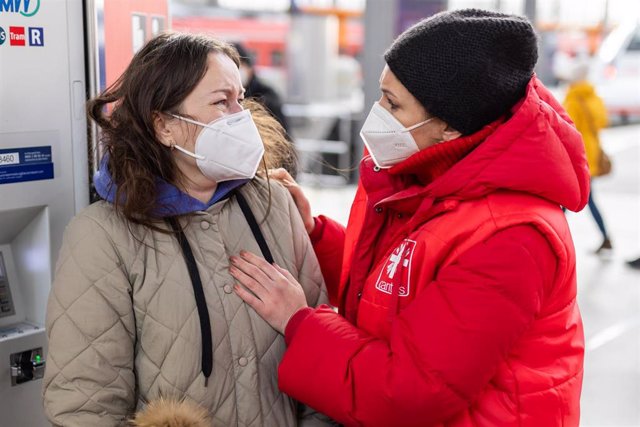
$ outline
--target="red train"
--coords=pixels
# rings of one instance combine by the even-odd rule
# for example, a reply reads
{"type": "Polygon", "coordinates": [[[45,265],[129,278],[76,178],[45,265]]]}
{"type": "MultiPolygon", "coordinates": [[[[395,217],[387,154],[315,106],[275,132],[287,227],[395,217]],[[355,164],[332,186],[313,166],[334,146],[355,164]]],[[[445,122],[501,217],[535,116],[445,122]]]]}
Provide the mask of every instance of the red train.
{"type": "MultiPolygon", "coordinates": [[[[277,19],[242,18],[204,17],[172,17],[172,29],[179,31],[208,33],[222,40],[242,43],[254,56],[256,67],[284,67],[286,62],[286,44],[289,36],[290,19],[287,15],[277,19]]],[[[351,56],[357,56],[363,47],[364,30],[361,21],[354,19],[350,19],[345,21],[344,34],[341,39],[341,53],[351,56]]]]}

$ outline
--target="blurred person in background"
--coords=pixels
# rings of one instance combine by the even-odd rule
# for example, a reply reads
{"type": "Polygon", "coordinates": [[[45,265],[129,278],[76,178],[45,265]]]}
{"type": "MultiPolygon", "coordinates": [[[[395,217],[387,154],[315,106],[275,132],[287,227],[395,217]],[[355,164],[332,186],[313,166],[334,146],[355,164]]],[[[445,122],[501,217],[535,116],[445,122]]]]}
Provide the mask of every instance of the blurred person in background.
{"type": "MultiPolygon", "coordinates": [[[[593,179],[609,172],[603,169],[607,166],[602,163],[603,152],[600,142],[599,133],[602,128],[606,127],[608,123],[607,112],[603,101],[597,94],[594,87],[587,79],[589,68],[589,58],[576,58],[569,68],[568,77],[569,84],[563,105],[583,138],[590,174],[593,179]]],[[[602,215],[595,201],[593,192],[594,188],[591,184],[588,202],[589,209],[602,236],[602,242],[595,252],[601,253],[612,249],[612,244],[602,215]]]]}
{"type": "MultiPolygon", "coordinates": [[[[160,396],[175,401],[186,400],[203,409],[214,426],[281,426],[326,425],[330,421],[278,391],[276,369],[285,349],[284,338],[233,293],[228,257],[240,248],[261,252],[288,270],[302,284],[304,297],[312,307],[328,300],[318,263],[301,219],[290,194],[280,184],[255,173],[266,160],[272,167],[287,162],[291,148],[280,125],[264,111],[255,115],[243,107],[244,92],[240,78],[238,53],[232,46],[205,36],[175,33],[156,36],[137,53],[117,83],[89,103],[89,115],[101,128],[106,153],[93,180],[102,199],[80,212],[66,228],[47,309],[48,360],[43,387],[45,412],[52,424],[62,426],[118,426],[160,396]]],[[[162,416],[153,406],[147,414],[162,416]]]]}
{"type": "Polygon", "coordinates": [[[289,273],[246,250],[231,258],[231,274],[240,282],[235,291],[285,337],[288,346],[279,368],[280,389],[348,426],[579,426],[584,350],[583,326],[576,300],[576,259],[571,234],[561,205],[578,212],[587,204],[590,180],[582,139],[562,107],[532,72],[537,60],[537,35],[525,17],[471,9],[441,13],[422,21],[399,36],[385,54],[386,65],[380,78],[381,98],[374,105],[360,132],[368,150],[360,165],[360,181],[346,230],[328,217],[312,217],[309,203],[298,185],[281,169],[271,175],[282,180],[294,197],[319,258],[332,303],[339,307],[339,314],[329,307],[307,308],[299,283],[289,273]]]}
{"type": "Polygon", "coordinates": [[[240,73],[243,86],[245,89],[245,97],[254,99],[263,104],[280,123],[285,130],[288,131],[288,124],[285,116],[282,110],[282,102],[276,91],[257,76],[255,71],[253,58],[244,46],[240,43],[234,43],[233,45],[239,53],[240,59],[240,73]]]}

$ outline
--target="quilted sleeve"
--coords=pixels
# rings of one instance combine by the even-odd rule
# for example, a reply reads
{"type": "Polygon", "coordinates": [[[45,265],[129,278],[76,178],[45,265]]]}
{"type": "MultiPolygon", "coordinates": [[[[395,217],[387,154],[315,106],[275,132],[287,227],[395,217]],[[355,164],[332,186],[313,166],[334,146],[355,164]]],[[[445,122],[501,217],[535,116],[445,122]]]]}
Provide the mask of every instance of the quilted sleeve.
{"type": "Polygon", "coordinates": [[[130,285],[123,267],[122,257],[112,238],[114,233],[109,233],[100,226],[97,221],[81,213],[67,227],[56,268],[55,277],[48,303],[46,325],[49,341],[47,366],[43,385],[45,413],[54,426],[117,426],[134,410],[135,402],[134,349],[135,328],[130,285]]]}
{"type": "Polygon", "coordinates": [[[311,310],[288,340],[290,344],[279,367],[279,386],[282,391],[347,425],[386,426],[423,426],[438,425],[466,410],[489,383],[499,363],[530,326],[540,311],[544,290],[553,281],[556,265],[556,256],[543,236],[530,227],[520,226],[499,233],[461,254],[456,262],[443,268],[439,274],[393,322],[389,339],[377,338],[357,328],[327,307],[311,310]]]}

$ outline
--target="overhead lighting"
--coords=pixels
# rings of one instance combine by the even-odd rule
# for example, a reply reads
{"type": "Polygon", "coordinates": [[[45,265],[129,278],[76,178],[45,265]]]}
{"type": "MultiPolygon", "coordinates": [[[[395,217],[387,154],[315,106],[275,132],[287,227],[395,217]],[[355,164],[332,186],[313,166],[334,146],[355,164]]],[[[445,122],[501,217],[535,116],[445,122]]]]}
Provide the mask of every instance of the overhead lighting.
{"type": "Polygon", "coordinates": [[[229,9],[258,11],[279,11],[277,12],[289,11],[291,0],[218,0],[218,6],[229,9]]]}
{"type": "Polygon", "coordinates": [[[320,9],[345,10],[363,11],[365,6],[365,0],[293,0],[297,7],[301,9],[307,8],[320,9]]]}

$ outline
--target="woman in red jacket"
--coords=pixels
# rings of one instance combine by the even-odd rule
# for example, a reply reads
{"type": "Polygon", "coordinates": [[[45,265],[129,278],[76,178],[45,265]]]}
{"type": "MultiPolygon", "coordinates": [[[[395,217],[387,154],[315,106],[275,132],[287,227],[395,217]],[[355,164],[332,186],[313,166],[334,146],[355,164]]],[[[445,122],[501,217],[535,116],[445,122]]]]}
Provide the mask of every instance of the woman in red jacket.
{"type": "Polygon", "coordinates": [[[279,367],[279,386],[285,393],[349,426],[578,426],[584,345],[582,324],[576,300],[575,254],[570,232],[560,206],[577,211],[587,204],[589,177],[582,140],[564,111],[532,73],[537,59],[536,36],[529,22],[522,17],[478,10],[465,10],[440,13],[415,25],[400,36],[385,54],[386,64],[380,79],[381,98],[373,107],[361,131],[368,153],[361,161],[360,182],[346,230],[326,217],[313,218],[299,187],[280,172],[298,204],[340,315],[329,307],[307,308],[300,287],[287,271],[245,251],[232,258],[231,272],[240,284],[235,291],[277,330],[284,333],[288,348],[279,367]],[[342,271],[339,286],[336,271],[342,271]]]}

